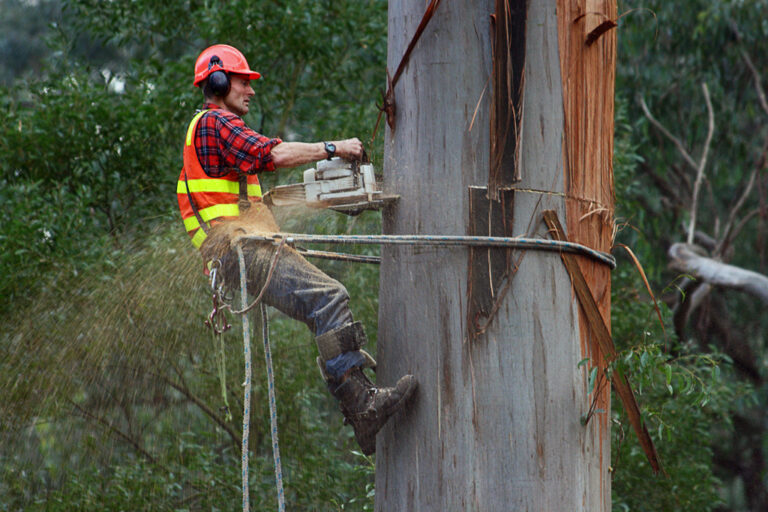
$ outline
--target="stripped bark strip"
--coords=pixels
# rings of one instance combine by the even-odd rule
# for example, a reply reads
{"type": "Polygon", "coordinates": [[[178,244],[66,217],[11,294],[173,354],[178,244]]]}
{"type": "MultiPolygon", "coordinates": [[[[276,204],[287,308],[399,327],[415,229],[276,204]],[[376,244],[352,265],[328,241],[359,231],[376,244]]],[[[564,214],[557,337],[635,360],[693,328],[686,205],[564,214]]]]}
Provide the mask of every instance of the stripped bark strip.
{"type": "Polygon", "coordinates": [[[605,33],[609,30],[613,28],[617,27],[617,23],[612,20],[606,20],[595,28],[589,33],[585,42],[586,46],[590,46],[593,44],[605,33]]]}
{"type": "Polygon", "coordinates": [[[393,130],[395,125],[395,115],[396,107],[395,102],[394,89],[403,71],[409,60],[412,51],[432,17],[438,6],[441,0],[431,0],[425,11],[425,12],[396,70],[394,76],[390,77],[387,70],[388,87],[386,92],[382,96],[382,104],[379,108],[380,111],[374,129],[371,140],[371,145],[373,145],[380,120],[383,113],[386,113],[388,126],[393,130]]]}
{"type": "MultiPolygon", "coordinates": [[[[614,124],[614,98],[617,30],[608,30],[588,45],[589,37],[607,20],[616,20],[618,16],[616,0],[557,0],[558,39],[560,67],[563,91],[563,175],[566,198],[564,219],[570,239],[604,251],[610,251],[614,229],[613,142],[614,124]]],[[[610,323],[611,280],[610,271],[606,266],[577,259],[582,271],[608,327],[610,323]]],[[[579,311],[580,341],[583,358],[589,357],[595,365],[603,366],[605,355],[590,340],[594,338],[584,313],[579,311]]],[[[609,414],[603,414],[596,418],[601,439],[610,438],[609,414]]],[[[607,387],[600,393],[596,393],[597,407],[606,411],[610,410],[611,392],[607,387]]]]}
{"type": "MultiPolygon", "coordinates": [[[[575,256],[562,252],[561,257],[569,274],[580,305],[588,320],[590,328],[607,362],[615,360],[618,356],[613,340],[586,281],[575,256]]],[[[663,471],[655,446],[643,421],[637,401],[628,380],[624,374],[618,370],[610,375],[613,386],[621,401],[654,473],[658,473],[663,471]]],[[[546,210],[543,215],[552,237],[557,240],[566,241],[565,233],[556,213],[551,210],[546,210]]]]}
{"type": "Polygon", "coordinates": [[[499,189],[520,180],[520,153],[522,129],[525,53],[525,43],[528,0],[496,0],[495,13],[491,16],[493,73],[492,78],[491,130],[490,139],[490,164],[488,184],[488,192],[490,199],[497,201],[499,197],[499,189]]]}

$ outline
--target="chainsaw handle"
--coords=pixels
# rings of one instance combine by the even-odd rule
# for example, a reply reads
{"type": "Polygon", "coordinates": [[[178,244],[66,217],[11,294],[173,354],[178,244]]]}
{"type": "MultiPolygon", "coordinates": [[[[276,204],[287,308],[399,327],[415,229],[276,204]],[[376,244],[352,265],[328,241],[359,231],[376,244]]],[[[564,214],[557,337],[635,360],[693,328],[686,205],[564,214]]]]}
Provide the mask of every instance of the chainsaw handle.
{"type": "Polygon", "coordinates": [[[352,170],[355,175],[359,175],[359,168],[361,164],[370,164],[370,160],[366,151],[363,148],[363,152],[361,157],[358,161],[358,159],[350,161],[352,170]]]}

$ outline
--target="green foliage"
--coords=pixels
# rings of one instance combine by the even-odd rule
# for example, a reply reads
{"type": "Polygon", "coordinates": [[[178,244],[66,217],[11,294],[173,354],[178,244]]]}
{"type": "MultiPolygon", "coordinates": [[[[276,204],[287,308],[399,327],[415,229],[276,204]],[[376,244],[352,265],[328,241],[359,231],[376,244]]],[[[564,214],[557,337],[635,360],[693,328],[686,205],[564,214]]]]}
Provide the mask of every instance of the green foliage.
{"type": "Polygon", "coordinates": [[[644,421],[656,446],[666,474],[654,476],[625,413],[618,401],[614,401],[612,436],[613,498],[614,510],[650,511],[667,510],[716,510],[722,503],[718,490],[721,483],[714,471],[711,445],[716,439],[716,433],[733,429],[729,415],[735,404],[749,396],[749,388],[723,376],[723,372],[728,373],[731,362],[727,356],[717,353],[702,353],[689,344],[679,343],[669,324],[670,311],[662,303],[665,331],[643,289],[643,283],[632,268],[625,265],[614,272],[612,304],[613,334],[619,346],[620,356],[613,370],[622,372],[629,377],[641,406],[644,421]]]}
{"type": "MultiPolygon", "coordinates": [[[[697,209],[697,243],[716,259],[765,274],[767,266],[765,208],[766,177],[763,163],[767,113],[761,105],[758,83],[765,87],[766,55],[764,51],[768,5],[764,0],[690,1],[681,2],[635,1],[620,2],[619,53],[617,80],[619,101],[616,150],[617,217],[627,222],[617,240],[633,247],[661,300],[675,309],[665,314],[668,335],[663,339],[654,334],[641,342],[637,335],[648,331],[650,307],[641,319],[622,304],[636,287],[620,275],[615,281],[614,327],[634,321],[635,329],[624,329],[623,337],[637,333],[625,348],[636,354],[648,353],[647,344],[658,345],[646,359],[655,381],[644,384],[646,412],[652,431],[661,427],[660,448],[671,478],[657,484],[688,500],[693,494],[702,498],[700,503],[654,503],[653,494],[640,477],[616,475],[614,499],[617,505],[639,507],[631,496],[644,496],[650,508],[708,510],[718,506],[730,510],[763,510],[766,506],[765,451],[755,448],[764,445],[765,373],[764,354],[767,323],[763,304],[743,293],[713,288],[687,318],[681,304],[691,299],[691,276],[679,276],[667,267],[667,247],[686,240],[695,171],[668,137],[650,123],[639,106],[643,98],[654,116],[675,136],[696,163],[702,157],[708,126],[702,83],[706,83],[712,99],[715,126],[697,209]],[[753,171],[756,177],[751,194],[743,195],[753,171]],[[661,402],[668,380],[672,390],[661,402]],[[724,244],[711,247],[708,238],[724,244]],[[740,210],[733,209],[744,196],[740,210]]],[[[631,360],[633,378],[644,382],[648,375],[631,360]]],[[[643,305],[649,301],[640,290],[634,296],[643,305]]]]}
{"type": "MultiPolygon", "coordinates": [[[[48,32],[52,53],[44,68],[1,91],[6,119],[0,127],[0,197],[9,213],[1,229],[0,272],[14,277],[3,281],[0,303],[7,317],[0,342],[0,418],[0,492],[3,510],[229,510],[240,501],[239,437],[242,418],[242,335],[238,318],[226,336],[226,387],[234,419],[223,419],[217,363],[218,347],[201,324],[211,304],[199,260],[178,222],[173,190],[179,172],[181,135],[202,98],[190,82],[194,60],[206,45],[221,41],[239,46],[262,75],[248,123],[267,134],[303,140],[358,136],[364,140],[372,130],[379,84],[383,81],[387,2],[290,2],[263,8],[252,3],[96,2],[67,1],[48,32]]],[[[302,510],[367,510],[372,508],[372,461],[352,451],[356,446],[316,370],[314,341],[305,327],[274,314],[272,330],[286,494],[291,507],[302,510]]],[[[274,509],[275,498],[264,367],[255,326],[251,439],[251,501],[253,510],[274,509]]],[[[329,262],[319,265],[344,281],[353,298],[355,316],[371,326],[375,343],[377,268],[329,262]]],[[[317,218],[298,212],[286,228],[300,231],[343,232],[378,229],[379,217],[369,213],[352,219],[334,214],[317,218]]],[[[267,184],[296,178],[286,175],[265,180],[267,184]]]]}
{"type": "Polygon", "coordinates": [[[18,0],[0,0],[0,11],[3,15],[0,19],[0,34],[4,34],[0,40],[0,86],[9,86],[16,80],[41,70],[45,58],[48,53],[45,42],[45,36],[48,32],[48,24],[60,15],[58,1],[50,1],[42,0],[33,5],[29,2],[18,0]]]}
{"type": "MultiPolygon", "coordinates": [[[[650,466],[624,411],[614,399],[612,432],[613,508],[618,511],[715,510],[724,503],[721,496],[722,483],[716,471],[712,446],[721,434],[733,431],[731,415],[736,407],[751,396],[751,388],[733,378],[732,360],[713,346],[702,352],[696,344],[678,339],[671,321],[672,313],[661,298],[677,292],[677,279],[656,295],[663,319],[661,324],[653,303],[633,262],[628,258],[620,262],[612,277],[612,333],[621,354],[611,370],[627,375],[636,393],[645,424],[657,448],[666,475],[652,475],[650,466]]],[[[655,199],[643,187],[638,169],[645,161],[637,141],[638,123],[630,123],[627,116],[628,104],[619,97],[617,109],[614,165],[618,208],[619,238],[637,254],[652,282],[663,283],[665,268],[657,264],[659,256],[654,240],[662,226],[657,216],[642,207],[655,199]],[[637,200],[640,194],[648,196],[643,204],[637,200]]]]}

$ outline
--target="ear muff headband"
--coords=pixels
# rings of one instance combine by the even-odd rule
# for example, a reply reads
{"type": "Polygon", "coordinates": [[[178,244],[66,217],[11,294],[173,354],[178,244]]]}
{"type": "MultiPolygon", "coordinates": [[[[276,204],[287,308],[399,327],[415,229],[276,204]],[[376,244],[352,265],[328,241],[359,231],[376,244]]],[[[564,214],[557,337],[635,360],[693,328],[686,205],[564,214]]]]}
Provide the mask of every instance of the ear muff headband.
{"type": "Polygon", "coordinates": [[[227,72],[223,70],[224,66],[222,60],[217,55],[213,55],[210,59],[208,66],[209,70],[216,66],[223,69],[214,71],[208,76],[206,88],[213,96],[223,97],[227,95],[230,89],[230,80],[227,72]]]}

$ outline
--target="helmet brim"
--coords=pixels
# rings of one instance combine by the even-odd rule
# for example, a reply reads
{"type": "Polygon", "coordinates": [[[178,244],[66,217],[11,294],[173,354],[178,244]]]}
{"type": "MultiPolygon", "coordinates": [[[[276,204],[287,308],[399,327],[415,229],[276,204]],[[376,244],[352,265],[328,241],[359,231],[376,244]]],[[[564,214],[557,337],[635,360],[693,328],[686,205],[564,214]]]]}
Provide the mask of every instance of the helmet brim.
{"type": "MultiPolygon", "coordinates": [[[[236,75],[243,76],[250,80],[255,80],[261,78],[261,74],[258,72],[249,69],[245,70],[232,71],[224,69],[228,74],[232,75],[236,75]]],[[[196,87],[200,87],[200,85],[212,72],[217,71],[222,69],[220,68],[215,68],[195,77],[193,84],[196,87]]]]}

